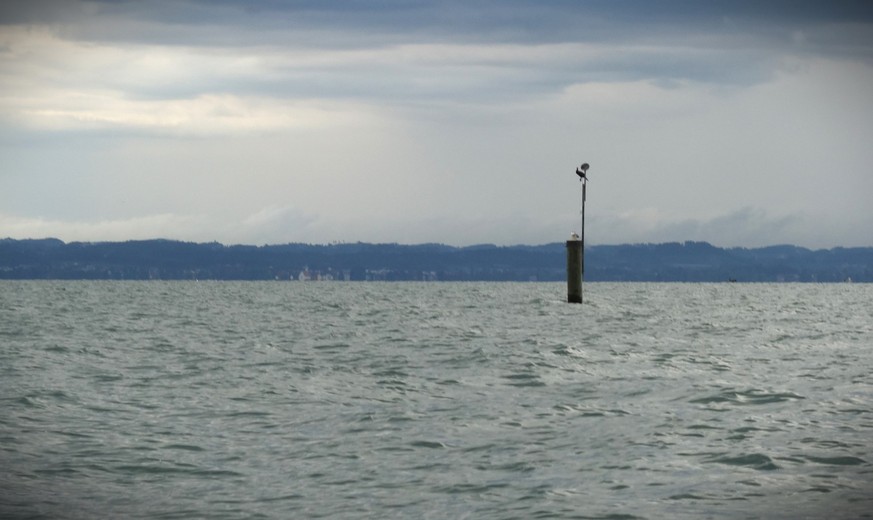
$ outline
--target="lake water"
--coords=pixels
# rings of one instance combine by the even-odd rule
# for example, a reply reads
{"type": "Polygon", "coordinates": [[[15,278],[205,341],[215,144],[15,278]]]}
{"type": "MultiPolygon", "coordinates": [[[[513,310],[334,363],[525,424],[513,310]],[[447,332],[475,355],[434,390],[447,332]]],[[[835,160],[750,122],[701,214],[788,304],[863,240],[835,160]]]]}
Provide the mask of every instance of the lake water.
{"type": "Polygon", "coordinates": [[[0,518],[234,518],[471,518],[860,518],[873,516],[873,284],[585,284],[585,305],[566,304],[564,283],[86,282],[0,282],[0,518]]]}

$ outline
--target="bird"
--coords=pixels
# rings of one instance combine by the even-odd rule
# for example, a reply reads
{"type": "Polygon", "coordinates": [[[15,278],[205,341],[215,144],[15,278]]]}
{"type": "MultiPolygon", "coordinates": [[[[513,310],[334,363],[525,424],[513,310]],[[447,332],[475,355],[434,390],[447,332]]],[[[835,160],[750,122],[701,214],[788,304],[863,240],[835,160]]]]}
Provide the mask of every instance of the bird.
{"type": "Polygon", "coordinates": [[[580,178],[580,180],[585,179],[583,180],[587,180],[587,176],[586,176],[589,165],[588,163],[584,163],[579,167],[577,168],[576,173],[580,178]]]}

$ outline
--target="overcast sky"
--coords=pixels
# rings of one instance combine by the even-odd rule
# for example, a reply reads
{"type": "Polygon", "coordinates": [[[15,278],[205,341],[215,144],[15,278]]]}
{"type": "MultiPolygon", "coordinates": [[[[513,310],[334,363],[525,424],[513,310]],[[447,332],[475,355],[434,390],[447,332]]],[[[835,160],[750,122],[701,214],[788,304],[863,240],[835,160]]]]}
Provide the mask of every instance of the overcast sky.
{"type": "Polygon", "coordinates": [[[564,240],[580,226],[580,184],[573,171],[582,162],[590,163],[586,217],[586,244],[704,240],[720,246],[754,246],[791,243],[813,248],[873,245],[873,3],[828,1],[540,1],[284,0],[6,1],[0,7],[0,237],[95,241],[158,238],[250,244],[355,242],[539,244],[564,240]]]}

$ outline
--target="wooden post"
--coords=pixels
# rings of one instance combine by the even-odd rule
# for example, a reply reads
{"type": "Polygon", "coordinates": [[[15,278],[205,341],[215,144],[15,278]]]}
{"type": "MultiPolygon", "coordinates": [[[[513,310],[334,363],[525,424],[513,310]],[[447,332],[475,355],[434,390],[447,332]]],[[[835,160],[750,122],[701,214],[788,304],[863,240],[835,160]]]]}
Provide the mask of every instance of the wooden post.
{"type": "Polygon", "coordinates": [[[568,298],[568,303],[582,303],[582,281],[583,259],[583,242],[575,236],[566,242],[567,252],[567,276],[568,298]]]}

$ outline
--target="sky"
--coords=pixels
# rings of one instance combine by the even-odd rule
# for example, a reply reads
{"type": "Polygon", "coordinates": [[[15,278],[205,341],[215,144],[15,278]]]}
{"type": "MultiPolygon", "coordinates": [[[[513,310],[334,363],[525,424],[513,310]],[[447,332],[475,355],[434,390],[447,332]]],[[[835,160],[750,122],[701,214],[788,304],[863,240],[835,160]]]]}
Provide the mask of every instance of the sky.
{"type": "Polygon", "coordinates": [[[574,171],[583,161],[590,164],[585,213],[585,244],[653,243],[694,240],[732,248],[794,243],[811,249],[873,245],[873,2],[828,1],[394,0],[150,0],[7,0],[0,5],[0,238],[46,238],[92,242],[158,238],[236,244],[371,242],[470,244],[540,244],[563,241],[580,228],[581,184],[574,171]]]}

